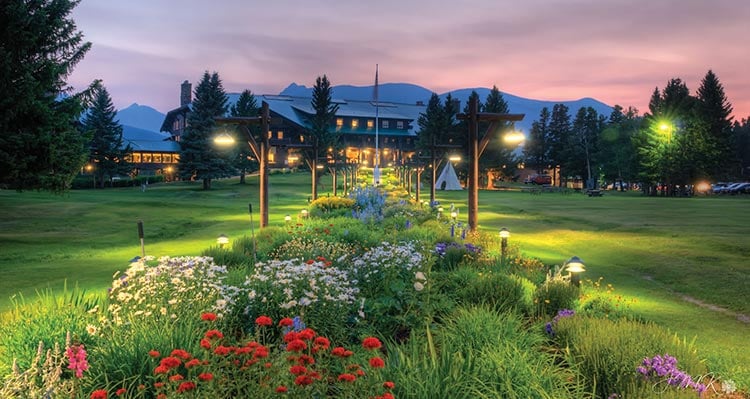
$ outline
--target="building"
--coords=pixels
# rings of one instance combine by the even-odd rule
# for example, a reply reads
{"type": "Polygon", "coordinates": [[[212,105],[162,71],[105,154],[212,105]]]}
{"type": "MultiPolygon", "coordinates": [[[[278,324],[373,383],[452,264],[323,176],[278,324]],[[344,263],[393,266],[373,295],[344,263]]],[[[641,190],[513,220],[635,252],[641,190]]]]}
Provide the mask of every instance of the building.
{"type": "Polygon", "coordinates": [[[176,176],[177,166],[179,162],[179,144],[171,140],[171,136],[168,134],[141,129],[130,126],[123,126],[123,143],[125,146],[130,145],[132,151],[126,155],[126,160],[133,165],[135,175],[165,175],[165,180],[170,181],[176,176]]]}
{"type": "MultiPolygon", "coordinates": [[[[420,114],[426,110],[423,103],[407,104],[380,102],[376,108],[374,101],[362,101],[333,99],[339,108],[330,128],[339,134],[343,150],[338,158],[347,163],[368,166],[373,166],[376,158],[376,110],[377,112],[377,147],[380,152],[380,165],[384,167],[404,162],[414,153],[417,137],[417,120],[420,114]]],[[[255,95],[259,105],[263,102],[268,103],[271,119],[268,132],[270,145],[269,158],[269,167],[274,168],[296,167],[304,160],[297,145],[304,144],[309,131],[311,118],[314,114],[310,97],[296,97],[280,95],[255,95]]],[[[187,124],[187,117],[191,109],[191,84],[186,81],[181,84],[180,107],[168,112],[160,130],[170,133],[173,142],[179,142],[187,124]]],[[[238,94],[230,94],[230,104],[238,99],[238,94]]]]}

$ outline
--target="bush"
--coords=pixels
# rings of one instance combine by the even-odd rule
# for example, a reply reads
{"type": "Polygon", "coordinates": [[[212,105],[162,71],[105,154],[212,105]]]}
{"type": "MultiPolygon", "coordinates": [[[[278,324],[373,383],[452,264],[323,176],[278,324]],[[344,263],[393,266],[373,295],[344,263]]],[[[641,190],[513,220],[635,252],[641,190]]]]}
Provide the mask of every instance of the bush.
{"type": "Polygon", "coordinates": [[[348,214],[356,202],[350,198],[339,197],[333,196],[335,197],[320,197],[311,203],[312,211],[312,216],[317,217],[327,214],[332,213],[332,211],[341,210],[343,211],[335,214],[348,214]]]}
{"type": "Polygon", "coordinates": [[[579,297],[580,291],[578,287],[565,281],[557,280],[550,280],[541,285],[536,291],[534,295],[534,313],[537,317],[546,318],[550,318],[556,314],[560,309],[572,309],[579,297]]]}
{"type": "Polygon", "coordinates": [[[354,251],[353,245],[334,241],[332,242],[324,240],[315,235],[308,235],[306,236],[295,236],[275,249],[270,255],[271,259],[286,260],[297,259],[304,261],[312,259],[327,262],[336,262],[341,258],[351,258],[354,251]]]}
{"type": "Polygon", "coordinates": [[[554,341],[558,347],[568,349],[564,352],[567,361],[584,379],[589,391],[595,391],[596,397],[607,398],[616,393],[625,398],[649,398],[664,397],[663,392],[669,392],[669,398],[689,397],[695,398],[695,392],[678,391],[668,386],[665,381],[653,380],[647,381],[636,371],[644,359],[666,353],[677,358],[681,369],[693,376],[705,375],[707,369],[696,353],[695,344],[680,339],[657,325],[649,323],[645,324],[630,320],[611,320],[577,315],[560,319],[556,324],[554,341]]]}
{"type": "Polygon", "coordinates": [[[229,268],[233,268],[244,267],[252,264],[253,259],[251,254],[249,256],[241,251],[236,251],[232,249],[227,249],[217,246],[213,246],[201,252],[201,256],[212,258],[217,265],[227,266],[229,268]]]}

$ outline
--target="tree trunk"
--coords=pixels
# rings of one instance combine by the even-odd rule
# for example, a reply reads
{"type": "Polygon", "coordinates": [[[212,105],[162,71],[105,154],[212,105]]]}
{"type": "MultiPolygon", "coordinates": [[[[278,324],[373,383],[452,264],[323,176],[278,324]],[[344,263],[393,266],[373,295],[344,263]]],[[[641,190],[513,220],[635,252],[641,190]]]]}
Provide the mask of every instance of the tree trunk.
{"type": "Polygon", "coordinates": [[[203,181],[203,190],[210,190],[211,188],[211,179],[209,178],[204,178],[203,181]]]}
{"type": "Polygon", "coordinates": [[[246,169],[244,168],[242,168],[240,172],[240,178],[239,183],[241,184],[245,184],[246,182],[246,169]]]}

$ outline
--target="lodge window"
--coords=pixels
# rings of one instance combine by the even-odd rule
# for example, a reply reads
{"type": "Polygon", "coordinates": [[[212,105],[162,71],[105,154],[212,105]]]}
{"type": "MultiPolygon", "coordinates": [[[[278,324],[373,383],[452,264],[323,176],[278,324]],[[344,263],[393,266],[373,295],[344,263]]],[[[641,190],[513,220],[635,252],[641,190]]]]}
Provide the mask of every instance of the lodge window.
{"type": "Polygon", "coordinates": [[[342,127],[344,123],[343,118],[337,118],[336,121],[336,126],[338,127],[342,127]]]}
{"type": "Polygon", "coordinates": [[[387,129],[389,128],[389,122],[388,120],[384,120],[382,123],[382,128],[387,129]]]}
{"type": "Polygon", "coordinates": [[[278,131],[277,134],[277,139],[282,140],[284,137],[284,132],[282,131],[278,131]]]}
{"type": "Polygon", "coordinates": [[[135,163],[141,163],[141,154],[139,153],[133,153],[132,156],[132,162],[135,163]]]}
{"type": "Polygon", "coordinates": [[[142,153],[142,162],[145,163],[151,163],[152,161],[152,154],[148,153],[144,153],[143,155],[142,153]]]}
{"type": "Polygon", "coordinates": [[[153,154],[152,161],[154,163],[160,163],[162,162],[162,158],[161,154],[153,154]]]}
{"type": "Polygon", "coordinates": [[[352,119],[351,123],[351,127],[354,129],[356,129],[357,128],[359,124],[359,120],[355,118],[356,119],[352,119]]]}
{"type": "Polygon", "coordinates": [[[372,120],[367,120],[367,128],[370,129],[374,127],[374,121],[372,120]]]}
{"type": "Polygon", "coordinates": [[[403,121],[397,121],[397,123],[396,128],[398,129],[402,129],[404,128],[404,124],[403,121]]]}
{"type": "Polygon", "coordinates": [[[303,143],[304,141],[304,136],[302,135],[300,135],[299,138],[300,143],[303,143]]]}

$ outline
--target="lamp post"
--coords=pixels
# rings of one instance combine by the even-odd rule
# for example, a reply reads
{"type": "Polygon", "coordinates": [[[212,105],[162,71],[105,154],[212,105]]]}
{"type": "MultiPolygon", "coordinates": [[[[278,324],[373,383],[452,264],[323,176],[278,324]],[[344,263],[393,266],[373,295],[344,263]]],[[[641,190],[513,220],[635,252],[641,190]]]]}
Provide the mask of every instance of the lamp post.
{"type": "Polygon", "coordinates": [[[478,98],[471,96],[469,104],[469,114],[460,113],[456,115],[456,119],[468,121],[469,129],[468,136],[469,154],[468,209],[468,220],[469,230],[472,232],[476,231],[478,222],[477,218],[478,210],[478,189],[479,167],[479,158],[486,148],[493,133],[499,126],[500,121],[520,121],[524,119],[525,114],[516,114],[478,113],[478,98]],[[481,121],[491,122],[488,128],[480,143],[478,135],[478,123],[481,121]]]}
{"type": "Polygon", "coordinates": [[[225,245],[229,243],[229,238],[224,234],[220,234],[217,238],[217,243],[219,246],[219,247],[223,249],[225,246],[225,245]]]}
{"type": "Polygon", "coordinates": [[[437,211],[437,218],[438,220],[442,218],[443,211],[443,207],[442,206],[438,206],[437,211]]]}
{"type": "Polygon", "coordinates": [[[306,209],[302,209],[304,210],[301,210],[300,214],[301,214],[302,219],[306,219],[308,216],[308,211],[306,209]]]}
{"type": "Polygon", "coordinates": [[[504,227],[499,230],[499,235],[501,239],[501,258],[503,265],[505,262],[505,260],[507,252],[507,246],[508,238],[510,237],[510,233],[508,229],[504,227]]]}
{"type": "MultiPolygon", "coordinates": [[[[260,227],[263,228],[268,225],[268,174],[269,140],[268,134],[270,119],[270,112],[268,102],[262,101],[261,116],[255,117],[238,117],[214,118],[218,124],[225,124],[238,125],[240,131],[244,134],[248,144],[254,156],[259,162],[259,186],[260,192],[259,196],[260,208],[260,227]],[[261,124],[260,142],[256,141],[249,129],[248,125],[261,124]]],[[[228,145],[233,143],[233,139],[228,141],[226,137],[219,136],[214,139],[215,143],[219,145],[228,145]]]]}
{"type": "Polygon", "coordinates": [[[291,222],[292,218],[290,214],[288,214],[284,217],[285,223],[288,226],[291,222]]]}
{"type": "Polygon", "coordinates": [[[573,256],[565,263],[566,269],[570,275],[570,283],[576,286],[580,286],[580,282],[579,278],[578,273],[581,273],[585,271],[585,265],[583,261],[577,256],[573,256]]]}

